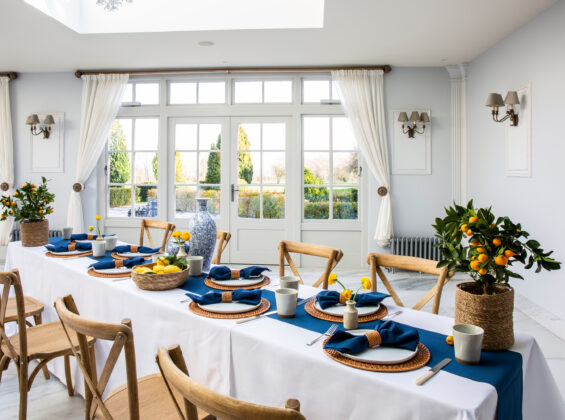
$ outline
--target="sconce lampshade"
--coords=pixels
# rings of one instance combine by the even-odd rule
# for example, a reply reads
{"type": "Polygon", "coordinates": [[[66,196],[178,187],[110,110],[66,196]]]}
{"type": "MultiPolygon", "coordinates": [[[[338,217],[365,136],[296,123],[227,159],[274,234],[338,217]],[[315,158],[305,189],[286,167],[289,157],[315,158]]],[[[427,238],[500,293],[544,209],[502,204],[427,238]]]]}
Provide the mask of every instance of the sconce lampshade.
{"type": "Polygon", "coordinates": [[[485,104],[485,106],[492,107],[497,107],[504,106],[504,102],[501,95],[497,93],[490,93],[487,98],[487,100],[485,104]]]}
{"type": "Polygon", "coordinates": [[[418,112],[417,111],[413,111],[410,116],[410,121],[414,121],[415,122],[420,120],[420,117],[418,112]]]}
{"type": "Polygon", "coordinates": [[[28,116],[26,120],[26,124],[29,125],[37,124],[40,122],[37,114],[32,114],[28,116]]]}
{"type": "Polygon", "coordinates": [[[47,114],[44,120],[44,124],[48,125],[52,125],[55,124],[54,118],[53,117],[50,113],[48,116],[47,114]]]}
{"type": "Polygon", "coordinates": [[[516,91],[508,91],[504,101],[505,104],[510,105],[515,105],[520,103],[519,100],[518,96],[516,91]]]}
{"type": "Polygon", "coordinates": [[[403,123],[407,121],[408,121],[408,117],[406,112],[400,112],[398,118],[398,122],[402,122],[403,123]]]}
{"type": "Polygon", "coordinates": [[[426,123],[430,122],[429,116],[428,116],[427,112],[422,112],[420,116],[420,118],[421,122],[426,123]]]}

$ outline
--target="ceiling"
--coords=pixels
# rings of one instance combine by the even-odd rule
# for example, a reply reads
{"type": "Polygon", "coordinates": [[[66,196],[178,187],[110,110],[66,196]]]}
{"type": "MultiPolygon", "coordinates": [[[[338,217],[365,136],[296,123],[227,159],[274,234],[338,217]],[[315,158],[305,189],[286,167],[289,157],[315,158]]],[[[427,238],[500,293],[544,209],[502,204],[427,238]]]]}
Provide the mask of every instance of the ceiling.
{"type": "Polygon", "coordinates": [[[276,29],[106,34],[79,34],[20,0],[1,0],[0,7],[0,71],[37,72],[72,71],[79,69],[129,69],[294,66],[316,66],[386,64],[394,66],[442,66],[470,61],[558,0],[545,0],[325,0],[324,29],[276,29]],[[197,44],[202,41],[211,41],[215,45],[206,47],[197,44]]]}

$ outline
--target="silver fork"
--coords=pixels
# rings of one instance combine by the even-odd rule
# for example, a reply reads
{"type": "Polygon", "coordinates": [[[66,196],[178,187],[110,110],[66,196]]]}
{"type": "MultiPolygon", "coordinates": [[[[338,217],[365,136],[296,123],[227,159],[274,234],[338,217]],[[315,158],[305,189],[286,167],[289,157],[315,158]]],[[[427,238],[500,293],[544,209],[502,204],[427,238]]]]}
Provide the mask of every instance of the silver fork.
{"type": "Polygon", "coordinates": [[[313,340],[307,343],[308,346],[311,346],[321,338],[325,336],[329,336],[331,335],[337,330],[338,326],[337,324],[332,324],[325,333],[324,333],[317,337],[313,340]]]}

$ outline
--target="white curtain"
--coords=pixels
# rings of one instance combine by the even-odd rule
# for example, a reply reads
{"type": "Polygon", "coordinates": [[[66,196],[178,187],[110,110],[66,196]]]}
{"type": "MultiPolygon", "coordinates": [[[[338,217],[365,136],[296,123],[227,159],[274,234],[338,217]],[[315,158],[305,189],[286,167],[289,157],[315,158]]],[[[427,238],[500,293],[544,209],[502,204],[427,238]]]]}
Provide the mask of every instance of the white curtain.
{"type": "Polygon", "coordinates": [[[347,116],[351,122],[361,152],[380,186],[386,188],[386,194],[382,197],[377,219],[377,223],[374,238],[378,245],[384,247],[389,246],[393,231],[390,192],[390,174],[388,156],[383,98],[383,70],[350,70],[344,69],[332,71],[332,77],[337,83],[341,99],[347,116]]]}
{"type": "MultiPolygon", "coordinates": [[[[13,145],[9,85],[9,78],[1,76],[0,79],[0,183],[7,183],[9,187],[8,191],[0,191],[2,195],[13,194],[14,175],[13,154],[13,145]]],[[[5,221],[0,222],[0,245],[7,245],[9,241],[13,223],[13,218],[9,218],[5,221]]]]}
{"type": "MultiPolygon", "coordinates": [[[[95,167],[109,136],[112,124],[119,109],[121,97],[129,78],[129,74],[101,74],[97,75],[82,75],[83,83],[81,113],[80,140],[79,149],[76,162],[77,168],[75,182],[83,188],[86,181],[95,167]]],[[[70,196],[67,221],[68,225],[73,227],[73,231],[77,233],[84,232],[83,207],[82,209],[81,193],[73,190],[70,196]]]]}

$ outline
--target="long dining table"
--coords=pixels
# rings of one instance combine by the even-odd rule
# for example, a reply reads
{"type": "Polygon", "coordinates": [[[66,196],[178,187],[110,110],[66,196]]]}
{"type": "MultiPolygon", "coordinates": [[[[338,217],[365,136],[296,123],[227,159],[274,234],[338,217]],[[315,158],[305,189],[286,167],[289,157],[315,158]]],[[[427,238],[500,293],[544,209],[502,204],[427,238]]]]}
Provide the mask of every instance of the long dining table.
{"type": "MultiPolygon", "coordinates": [[[[5,270],[17,268],[20,272],[24,293],[42,301],[45,306],[43,322],[58,321],[52,304],[57,297],[69,294],[73,296],[81,315],[96,320],[117,323],[126,318],[131,319],[134,333],[138,377],[158,372],[155,357],[158,347],[180,344],[192,378],[213,390],[239,399],[262,404],[282,407],[287,398],[300,399],[302,413],[309,419],[496,419],[499,400],[496,387],[489,383],[471,379],[443,370],[422,386],[415,385],[414,381],[428,370],[429,366],[406,372],[370,372],[339,364],[324,353],[321,340],[311,347],[305,344],[320,333],[294,323],[290,320],[280,320],[274,315],[240,324],[233,319],[216,319],[199,316],[189,310],[185,294],[187,290],[202,291],[202,278],[190,278],[184,288],[156,292],[139,289],[130,278],[120,279],[93,277],[87,274],[87,267],[95,261],[88,257],[63,259],[46,257],[44,247],[22,247],[21,242],[11,242],[8,247],[5,270]]],[[[521,356],[522,415],[523,419],[565,419],[564,404],[541,350],[533,337],[516,333],[516,342],[511,350],[521,356]]],[[[437,334],[448,335],[454,322],[452,318],[401,308],[402,313],[393,320],[437,334]]],[[[122,361],[117,364],[108,384],[106,392],[125,383],[125,365],[122,361]]],[[[98,340],[95,346],[99,373],[109,352],[111,343],[98,340]]],[[[65,382],[63,359],[59,357],[48,364],[49,369],[60,381],[65,382]]],[[[84,394],[83,377],[72,359],[72,376],[76,392],[84,394]]],[[[320,289],[300,285],[299,298],[307,298],[316,294],[320,289]]],[[[274,291],[278,286],[278,276],[268,272],[271,282],[264,292],[274,291]]],[[[390,312],[400,309],[387,298],[384,302],[390,312]]]]}

